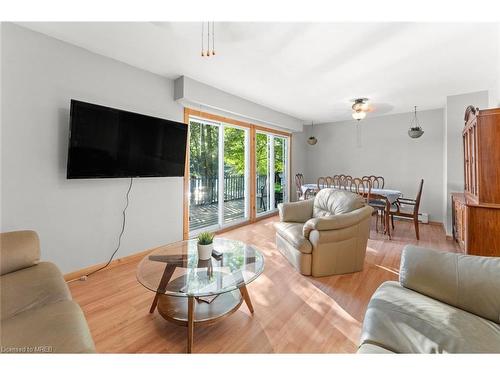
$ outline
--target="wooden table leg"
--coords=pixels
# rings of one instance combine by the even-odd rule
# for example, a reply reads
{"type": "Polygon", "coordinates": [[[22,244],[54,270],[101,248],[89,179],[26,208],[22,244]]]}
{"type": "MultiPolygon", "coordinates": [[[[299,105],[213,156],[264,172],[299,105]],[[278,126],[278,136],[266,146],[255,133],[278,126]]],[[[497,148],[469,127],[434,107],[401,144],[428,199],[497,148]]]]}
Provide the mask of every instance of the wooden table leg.
{"type": "Polygon", "coordinates": [[[194,331],[194,302],[195,300],[193,296],[188,296],[188,332],[187,349],[187,353],[191,353],[192,352],[192,348],[194,331]]]}
{"type": "Polygon", "coordinates": [[[153,301],[149,312],[152,313],[154,312],[157,305],[159,296],[164,293],[169,282],[176,268],[176,265],[171,264],[167,264],[165,268],[161,279],[158,288],[158,290],[155,296],[153,301]]]}
{"type": "Polygon", "coordinates": [[[251,301],[250,296],[246,287],[246,285],[243,285],[239,287],[240,292],[248,308],[253,315],[254,311],[253,306],[251,301]]]}

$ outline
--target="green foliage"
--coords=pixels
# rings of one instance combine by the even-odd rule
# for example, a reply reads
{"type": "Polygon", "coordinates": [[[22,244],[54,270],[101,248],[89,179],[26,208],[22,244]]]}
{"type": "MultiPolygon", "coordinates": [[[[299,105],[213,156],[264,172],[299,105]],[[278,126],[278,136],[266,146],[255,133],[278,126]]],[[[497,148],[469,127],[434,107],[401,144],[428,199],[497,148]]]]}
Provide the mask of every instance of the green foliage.
{"type": "MultiPolygon", "coordinates": [[[[194,121],[190,121],[190,172],[192,177],[216,177],[218,174],[218,152],[219,130],[218,126],[207,125],[194,121]]],[[[238,128],[224,127],[224,166],[225,173],[231,175],[243,175],[245,170],[245,131],[238,128]]],[[[256,133],[256,167],[258,176],[266,176],[268,173],[268,157],[269,147],[267,134],[256,133]]],[[[274,137],[274,168],[276,173],[282,173],[284,170],[285,146],[285,139],[278,137],[274,137]]]]}
{"type": "Polygon", "coordinates": [[[215,234],[208,232],[203,232],[198,235],[198,244],[203,245],[208,245],[213,243],[213,241],[215,234]]]}

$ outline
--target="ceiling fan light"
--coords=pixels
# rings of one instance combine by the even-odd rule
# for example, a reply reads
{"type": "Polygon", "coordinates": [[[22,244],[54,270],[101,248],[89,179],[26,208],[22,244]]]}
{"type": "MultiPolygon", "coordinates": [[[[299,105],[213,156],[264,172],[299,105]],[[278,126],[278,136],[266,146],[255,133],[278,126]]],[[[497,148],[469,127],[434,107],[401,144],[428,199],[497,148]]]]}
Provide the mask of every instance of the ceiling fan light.
{"type": "Polygon", "coordinates": [[[366,116],[366,112],[360,111],[356,111],[358,112],[353,112],[352,115],[353,119],[358,120],[358,121],[364,119],[366,116]]]}

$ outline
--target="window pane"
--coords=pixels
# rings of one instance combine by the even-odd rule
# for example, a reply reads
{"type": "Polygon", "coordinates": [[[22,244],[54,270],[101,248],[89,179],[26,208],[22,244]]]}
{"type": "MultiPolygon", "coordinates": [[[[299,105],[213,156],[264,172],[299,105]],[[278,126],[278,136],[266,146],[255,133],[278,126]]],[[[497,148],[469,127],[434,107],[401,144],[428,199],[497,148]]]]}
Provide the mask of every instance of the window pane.
{"type": "Polygon", "coordinates": [[[245,130],[242,129],[225,126],[224,131],[224,223],[226,223],[245,218],[245,188],[246,184],[245,177],[245,130]]]}
{"type": "Polygon", "coordinates": [[[286,193],[287,191],[286,180],[287,182],[286,169],[286,139],[279,137],[274,137],[274,184],[275,204],[275,208],[277,208],[277,204],[287,201],[286,193]]]}
{"type": "Polygon", "coordinates": [[[190,189],[189,226],[190,231],[218,224],[218,137],[218,126],[192,121],[190,123],[190,189]]]}
{"type": "Polygon", "coordinates": [[[269,169],[269,148],[268,135],[261,133],[257,133],[256,136],[256,205],[257,214],[263,212],[270,210],[270,201],[268,181],[269,169]]]}

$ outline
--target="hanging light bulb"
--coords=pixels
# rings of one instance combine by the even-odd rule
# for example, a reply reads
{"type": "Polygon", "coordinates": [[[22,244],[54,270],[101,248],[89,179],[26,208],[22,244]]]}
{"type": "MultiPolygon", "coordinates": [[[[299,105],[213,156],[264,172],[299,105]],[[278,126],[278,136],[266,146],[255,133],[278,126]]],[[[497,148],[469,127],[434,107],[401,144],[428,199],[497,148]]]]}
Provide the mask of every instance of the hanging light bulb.
{"type": "Polygon", "coordinates": [[[352,115],[353,119],[357,120],[358,121],[362,120],[362,119],[366,118],[366,112],[362,111],[357,111],[359,112],[353,112],[352,115]]]}

